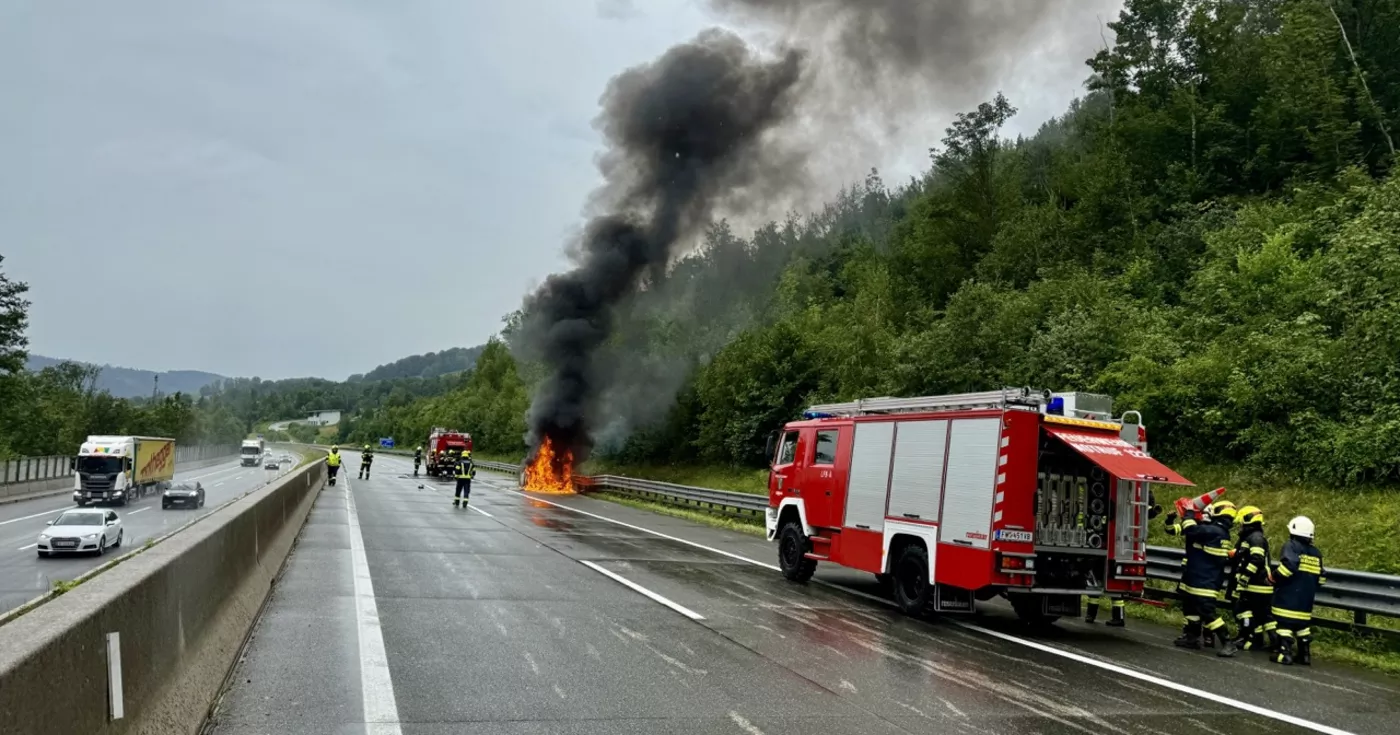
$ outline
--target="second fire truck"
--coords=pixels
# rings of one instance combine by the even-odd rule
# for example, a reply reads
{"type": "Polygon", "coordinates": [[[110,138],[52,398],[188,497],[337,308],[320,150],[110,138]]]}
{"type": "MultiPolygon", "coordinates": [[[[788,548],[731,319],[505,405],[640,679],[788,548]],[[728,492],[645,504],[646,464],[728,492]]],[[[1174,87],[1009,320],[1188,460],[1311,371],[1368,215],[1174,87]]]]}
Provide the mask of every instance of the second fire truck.
{"type": "Polygon", "coordinates": [[[1110,397],[1083,393],[1056,394],[1022,388],[917,398],[880,398],[816,406],[769,438],[770,477],[767,538],[778,542],[780,567],[787,578],[803,582],[821,561],[870,572],[891,588],[895,601],[906,613],[973,612],[977,601],[1005,595],[1023,620],[1041,623],[1080,613],[1080,597],[1140,595],[1146,576],[1146,539],[1151,484],[1191,486],[1191,482],[1147,454],[1145,429],[1136,411],[1114,419],[1110,397]]]}

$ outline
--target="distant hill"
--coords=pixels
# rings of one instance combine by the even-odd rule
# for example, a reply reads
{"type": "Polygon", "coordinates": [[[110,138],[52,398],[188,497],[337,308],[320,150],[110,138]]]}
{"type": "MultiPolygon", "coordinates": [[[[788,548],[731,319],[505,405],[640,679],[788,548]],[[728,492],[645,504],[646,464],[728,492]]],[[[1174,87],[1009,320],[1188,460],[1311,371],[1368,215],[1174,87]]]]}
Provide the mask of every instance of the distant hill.
{"type": "Polygon", "coordinates": [[[349,381],[371,381],[408,378],[429,378],[470,369],[474,367],[477,359],[485,348],[485,344],[466,348],[452,348],[442,351],[410,356],[379,366],[365,374],[350,376],[349,381]]]}
{"type": "MultiPolygon", "coordinates": [[[[160,372],[103,365],[96,386],[98,390],[105,390],[118,397],[130,398],[150,395],[154,386],[154,379],[158,374],[160,392],[167,395],[179,392],[198,396],[202,387],[225,379],[224,376],[201,371],[183,370],[160,372]]],[[[27,365],[29,370],[36,371],[58,364],[64,360],[30,354],[27,365]]]]}

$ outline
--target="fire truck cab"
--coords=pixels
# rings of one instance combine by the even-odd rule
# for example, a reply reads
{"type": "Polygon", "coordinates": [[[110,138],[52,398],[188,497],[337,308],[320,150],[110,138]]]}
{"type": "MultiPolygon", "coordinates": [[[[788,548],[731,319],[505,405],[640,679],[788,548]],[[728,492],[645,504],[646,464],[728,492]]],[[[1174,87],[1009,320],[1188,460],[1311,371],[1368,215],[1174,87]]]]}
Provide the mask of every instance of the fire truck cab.
{"type": "Polygon", "coordinates": [[[996,391],[912,398],[878,398],[816,406],[769,438],[770,475],[767,538],[778,543],[781,572],[792,581],[807,581],[822,561],[876,574],[905,613],[974,612],[976,601],[1004,595],[1024,621],[1043,623],[1080,612],[1081,597],[1140,595],[1145,579],[1147,525],[1152,484],[1193,485],[1188,480],[1149,456],[1140,415],[1131,411],[1114,420],[1108,396],[1011,388],[996,391]]]}

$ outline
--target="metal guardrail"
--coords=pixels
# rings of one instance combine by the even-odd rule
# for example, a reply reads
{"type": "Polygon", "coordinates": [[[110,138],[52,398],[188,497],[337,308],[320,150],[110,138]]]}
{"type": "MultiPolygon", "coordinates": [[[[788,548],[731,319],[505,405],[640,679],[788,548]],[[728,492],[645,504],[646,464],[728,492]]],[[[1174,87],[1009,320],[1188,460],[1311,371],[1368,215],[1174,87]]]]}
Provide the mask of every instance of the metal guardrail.
{"type": "MultiPolygon", "coordinates": [[[[1314,624],[1320,627],[1400,638],[1400,630],[1369,626],[1369,615],[1400,619],[1400,576],[1328,568],[1327,583],[1318,592],[1315,604],[1320,607],[1351,612],[1352,621],[1315,617],[1314,624]]],[[[575,481],[580,490],[599,489],[631,495],[645,500],[737,517],[762,517],[768,505],[767,496],[696,487],[613,475],[577,476],[575,481]]],[[[1175,582],[1179,580],[1184,550],[1172,547],[1148,546],[1147,576],[1152,579],[1175,582]]],[[[478,468],[516,475],[522,470],[519,465],[478,460],[478,468]]],[[[1171,592],[1152,590],[1157,597],[1175,596],[1171,592]]]]}
{"type": "MultiPolygon", "coordinates": [[[[22,457],[0,462],[0,486],[63,478],[72,476],[71,462],[73,455],[53,455],[37,457],[22,457]]],[[[176,443],[176,464],[218,457],[237,455],[239,445],[181,445],[176,443]]]]}

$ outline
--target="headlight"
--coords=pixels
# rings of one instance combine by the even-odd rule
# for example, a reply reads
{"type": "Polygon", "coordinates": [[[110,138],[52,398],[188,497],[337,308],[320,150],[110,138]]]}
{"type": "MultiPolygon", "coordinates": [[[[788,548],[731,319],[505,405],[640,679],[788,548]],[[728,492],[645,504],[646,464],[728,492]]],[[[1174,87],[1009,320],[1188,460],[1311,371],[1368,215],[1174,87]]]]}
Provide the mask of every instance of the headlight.
{"type": "Polygon", "coordinates": [[[94,540],[97,538],[97,534],[91,534],[84,536],[84,540],[90,540],[88,541],[94,540]]]}
{"type": "Polygon", "coordinates": [[[51,537],[46,532],[39,534],[39,539],[42,540],[47,540],[51,537]]]}

